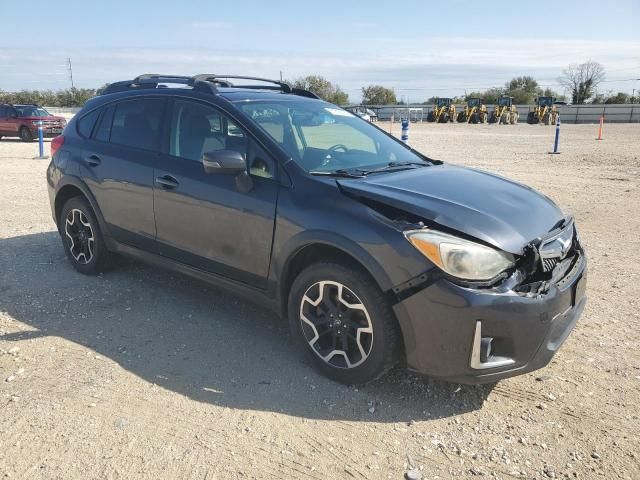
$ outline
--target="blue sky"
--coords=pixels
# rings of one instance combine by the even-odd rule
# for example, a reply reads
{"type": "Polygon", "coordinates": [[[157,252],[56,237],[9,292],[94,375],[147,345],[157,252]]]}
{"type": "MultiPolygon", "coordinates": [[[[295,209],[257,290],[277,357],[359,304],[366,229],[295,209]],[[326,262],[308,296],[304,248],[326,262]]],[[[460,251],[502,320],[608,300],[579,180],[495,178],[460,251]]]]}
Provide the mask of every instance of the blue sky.
{"type": "Polygon", "coordinates": [[[640,0],[595,1],[585,0],[523,2],[519,1],[366,1],[277,2],[153,1],[139,0],[99,2],[58,0],[49,7],[39,7],[35,1],[26,20],[23,4],[12,0],[0,0],[3,21],[0,39],[0,89],[9,90],[69,87],[66,58],[71,56],[76,87],[94,87],[147,72],[180,74],[209,73],[236,73],[277,78],[283,70],[285,79],[316,73],[336,82],[357,102],[361,86],[377,82],[394,88],[399,96],[420,102],[433,95],[453,95],[500,85],[515,75],[533,75],[540,84],[561,90],[556,81],[565,65],[591,59],[601,62],[607,70],[607,82],[600,85],[599,91],[640,89],[640,81],[627,80],[640,77],[640,0]]]}

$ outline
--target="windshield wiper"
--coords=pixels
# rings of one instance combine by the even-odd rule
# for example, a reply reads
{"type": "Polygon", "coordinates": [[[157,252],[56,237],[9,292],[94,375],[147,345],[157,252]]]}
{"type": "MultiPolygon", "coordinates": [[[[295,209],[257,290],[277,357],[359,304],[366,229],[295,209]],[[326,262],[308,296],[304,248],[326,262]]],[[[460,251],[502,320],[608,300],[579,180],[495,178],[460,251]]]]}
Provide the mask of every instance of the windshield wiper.
{"type": "Polygon", "coordinates": [[[356,173],[349,171],[345,169],[339,169],[332,171],[310,171],[309,173],[313,175],[322,176],[335,176],[351,178],[361,178],[365,175],[361,173],[356,173]]]}
{"type": "Polygon", "coordinates": [[[410,162],[390,162],[386,165],[373,169],[368,170],[364,169],[357,169],[357,171],[362,173],[362,175],[368,175],[372,173],[399,169],[403,169],[416,167],[425,167],[431,164],[420,162],[410,162]]]}

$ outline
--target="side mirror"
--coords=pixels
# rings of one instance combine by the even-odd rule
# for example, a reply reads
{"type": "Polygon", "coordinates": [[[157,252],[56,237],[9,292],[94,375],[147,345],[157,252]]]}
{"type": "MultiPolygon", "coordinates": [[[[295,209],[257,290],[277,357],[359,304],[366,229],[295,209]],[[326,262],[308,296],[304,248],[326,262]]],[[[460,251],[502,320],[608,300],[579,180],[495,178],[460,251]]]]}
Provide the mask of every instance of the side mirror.
{"type": "Polygon", "coordinates": [[[244,172],[246,173],[247,167],[245,159],[239,152],[231,150],[222,150],[218,151],[204,152],[202,163],[206,174],[218,174],[237,175],[244,172]]]}

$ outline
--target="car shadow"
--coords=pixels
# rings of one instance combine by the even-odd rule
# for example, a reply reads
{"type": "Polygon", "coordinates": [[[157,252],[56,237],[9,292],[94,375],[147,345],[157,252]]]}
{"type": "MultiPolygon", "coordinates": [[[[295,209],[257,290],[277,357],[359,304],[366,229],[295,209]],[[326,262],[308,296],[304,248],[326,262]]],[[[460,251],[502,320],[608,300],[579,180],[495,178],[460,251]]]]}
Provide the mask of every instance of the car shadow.
{"type": "Polygon", "coordinates": [[[32,328],[0,335],[0,342],[22,342],[45,336],[60,337],[90,349],[143,379],[198,401],[235,409],[247,409],[280,412],[305,418],[389,422],[432,419],[452,416],[481,408],[493,385],[466,386],[434,381],[410,374],[399,367],[376,382],[358,388],[341,385],[324,378],[307,365],[289,340],[287,327],[276,315],[226,292],[189,278],[121,258],[114,270],[98,276],[85,276],[76,272],[67,261],[56,231],[0,239],[0,310],[32,328]]]}

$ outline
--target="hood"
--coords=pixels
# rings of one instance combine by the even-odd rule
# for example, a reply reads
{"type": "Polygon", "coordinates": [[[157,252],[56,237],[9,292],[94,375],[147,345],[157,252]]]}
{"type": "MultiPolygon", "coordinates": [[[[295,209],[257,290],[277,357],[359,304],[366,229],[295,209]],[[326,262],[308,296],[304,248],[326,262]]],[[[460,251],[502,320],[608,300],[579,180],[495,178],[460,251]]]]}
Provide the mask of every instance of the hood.
{"type": "Polygon", "coordinates": [[[544,235],[556,226],[563,218],[562,212],[549,198],[523,185],[493,174],[472,169],[444,164],[384,174],[374,175],[361,179],[341,179],[337,182],[344,192],[352,196],[368,199],[400,209],[424,219],[427,224],[434,223],[479,239],[509,253],[521,254],[524,247],[536,238],[544,235]]]}

